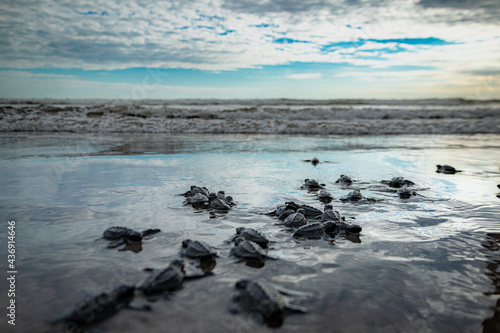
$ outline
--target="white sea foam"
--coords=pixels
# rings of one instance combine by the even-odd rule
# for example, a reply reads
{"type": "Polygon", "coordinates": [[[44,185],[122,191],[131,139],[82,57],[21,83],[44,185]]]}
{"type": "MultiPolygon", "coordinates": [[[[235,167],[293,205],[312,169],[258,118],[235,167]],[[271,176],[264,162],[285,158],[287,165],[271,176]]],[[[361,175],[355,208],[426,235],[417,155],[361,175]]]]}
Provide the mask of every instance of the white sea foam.
{"type": "Polygon", "coordinates": [[[351,135],[372,134],[493,133],[500,133],[500,101],[470,101],[455,99],[445,100],[337,100],[327,101],[305,100],[191,100],[160,101],[156,100],[132,101],[50,100],[27,101],[23,100],[0,100],[0,131],[85,132],[141,132],[164,133],[264,133],[287,134],[347,134],[351,135]]]}

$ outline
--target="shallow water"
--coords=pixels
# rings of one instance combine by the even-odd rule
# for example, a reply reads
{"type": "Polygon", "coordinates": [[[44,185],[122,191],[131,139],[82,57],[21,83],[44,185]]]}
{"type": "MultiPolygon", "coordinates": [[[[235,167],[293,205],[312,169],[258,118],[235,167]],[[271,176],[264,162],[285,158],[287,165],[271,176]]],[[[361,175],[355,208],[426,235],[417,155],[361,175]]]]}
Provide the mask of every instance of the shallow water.
{"type": "MultiPolygon", "coordinates": [[[[66,310],[84,297],[82,290],[104,291],[121,284],[138,284],[149,274],[142,270],[147,267],[162,268],[178,255],[181,241],[187,238],[203,240],[217,247],[220,254],[212,276],[187,282],[167,300],[152,301],[138,295],[135,302],[151,304],[153,312],[124,310],[97,326],[107,332],[165,331],[174,332],[224,331],[399,332],[496,332],[500,312],[493,311],[500,294],[500,217],[497,185],[500,181],[500,135],[368,136],[341,137],[240,135],[144,135],[0,134],[2,172],[0,210],[3,220],[0,235],[3,244],[7,236],[7,220],[16,220],[18,278],[16,295],[18,332],[62,332],[64,327],[50,327],[44,321],[66,310]],[[333,206],[350,222],[362,225],[363,231],[359,237],[336,237],[333,242],[322,240],[295,240],[274,218],[259,214],[289,200],[323,208],[313,193],[299,189],[305,178],[318,179],[334,196],[333,206]],[[228,309],[236,280],[249,277],[265,279],[277,285],[312,294],[296,301],[310,310],[307,314],[290,314],[280,328],[268,328],[250,314],[231,314],[228,309]],[[280,259],[265,261],[262,268],[252,267],[229,257],[230,245],[225,243],[241,225],[261,230],[273,240],[270,253],[280,259]],[[213,191],[224,190],[239,204],[228,213],[211,218],[210,213],[183,206],[181,195],[193,184],[204,186],[213,191]],[[107,242],[101,238],[103,230],[114,224],[140,230],[159,227],[162,232],[143,242],[141,252],[106,249],[107,242]],[[418,195],[407,200],[402,199],[379,181],[400,175],[413,181],[418,195]],[[377,202],[343,203],[338,199],[359,188],[366,197],[376,198],[377,202]],[[463,171],[454,175],[436,174],[435,164],[450,164],[463,171]],[[343,173],[358,180],[352,186],[342,187],[334,182],[343,173]],[[313,157],[325,162],[315,167],[302,161],[313,157]]],[[[194,262],[187,260],[187,272],[198,273],[194,262]]],[[[4,320],[0,325],[3,332],[7,326],[4,320]]]]}

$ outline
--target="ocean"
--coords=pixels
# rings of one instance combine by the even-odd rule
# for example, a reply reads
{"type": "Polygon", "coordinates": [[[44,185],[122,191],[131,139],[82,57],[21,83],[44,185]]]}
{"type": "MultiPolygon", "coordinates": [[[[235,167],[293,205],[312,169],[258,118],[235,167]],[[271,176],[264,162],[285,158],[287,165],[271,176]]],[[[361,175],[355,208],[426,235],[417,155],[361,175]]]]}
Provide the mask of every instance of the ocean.
{"type": "Polygon", "coordinates": [[[152,100],[131,101],[81,100],[48,100],[0,100],[0,131],[70,132],[83,133],[105,133],[114,132],[137,133],[218,133],[346,135],[415,134],[454,134],[499,133],[500,127],[500,100],[483,101],[476,101],[457,99],[403,100],[333,100],[329,101],[313,100],[174,100],[170,101],[152,100]]]}
{"type": "MultiPolygon", "coordinates": [[[[77,332],[74,327],[46,323],[82,301],[87,293],[109,291],[120,284],[139,285],[149,274],[144,268],[163,268],[180,256],[183,239],[202,240],[216,248],[219,256],[209,276],[184,282],[184,286],[167,297],[146,297],[137,291],[134,303],[152,307],[149,312],[124,309],[88,329],[106,332],[230,332],[498,332],[500,313],[500,210],[500,127],[499,101],[430,100],[406,101],[227,101],[203,100],[120,102],[105,101],[2,101],[0,108],[0,185],[3,191],[0,200],[2,259],[7,262],[8,221],[16,222],[16,328],[3,320],[0,325],[1,332],[77,332]],[[363,227],[359,235],[337,235],[330,239],[299,239],[275,217],[262,214],[290,200],[324,210],[316,192],[300,189],[305,179],[317,179],[333,197],[331,204],[350,222],[363,227]],[[282,323],[271,328],[257,312],[231,312],[236,280],[261,279],[278,286],[308,294],[291,301],[308,309],[308,313],[287,313],[282,323]],[[274,257],[256,265],[232,257],[230,240],[238,227],[256,228],[270,238],[269,254],[274,257]],[[212,192],[223,191],[237,202],[227,213],[212,213],[183,204],[183,195],[193,185],[205,186],[212,192]],[[162,231],[134,246],[107,248],[109,241],[102,238],[104,230],[112,226],[123,226],[139,231],[156,227],[162,231]],[[413,182],[414,197],[400,199],[395,190],[381,181],[400,176],[413,182]],[[450,164],[461,171],[455,174],[435,173],[437,164],[450,164]],[[342,201],[352,190],[360,190],[366,199],[358,202],[342,201]],[[350,186],[335,183],[342,174],[356,179],[350,186]],[[321,161],[315,166],[306,161],[315,157],[321,161]]],[[[200,274],[200,262],[184,257],[187,275],[200,274]]],[[[8,283],[4,278],[0,284],[3,310],[6,314],[8,283]]]]}

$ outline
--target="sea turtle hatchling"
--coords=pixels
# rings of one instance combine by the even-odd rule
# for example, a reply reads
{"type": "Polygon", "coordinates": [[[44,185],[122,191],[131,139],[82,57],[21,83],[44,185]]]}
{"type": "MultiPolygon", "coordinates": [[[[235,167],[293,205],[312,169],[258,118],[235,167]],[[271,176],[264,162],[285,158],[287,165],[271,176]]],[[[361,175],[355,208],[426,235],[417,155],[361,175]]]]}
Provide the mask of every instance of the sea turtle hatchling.
{"type": "Polygon", "coordinates": [[[187,197],[183,204],[188,205],[186,204],[190,204],[195,208],[206,208],[210,205],[210,201],[207,195],[200,193],[195,193],[192,197],[187,197]]]}
{"type": "Polygon", "coordinates": [[[355,190],[348,193],[348,194],[345,198],[341,198],[341,201],[354,201],[352,202],[358,201],[364,198],[364,197],[360,191],[359,190],[355,190]]]}
{"type": "Polygon", "coordinates": [[[276,259],[268,256],[268,252],[258,244],[252,241],[248,240],[239,237],[235,239],[235,246],[231,249],[231,253],[240,258],[244,259],[261,261],[266,258],[276,259]]]}
{"type": "Polygon", "coordinates": [[[161,231],[160,229],[148,229],[141,232],[136,231],[125,227],[117,226],[113,226],[106,229],[103,233],[103,238],[115,241],[107,245],[108,248],[115,248],[122,245],[126,244],[135,243],[140,243],[144,237],[147,237],[161,231]]]}
{"type": "Polygon", "coordinates": [[[355,180],[346,175],[342,175],[334,182],[337,183],[347,185],[349,185],[353,183],[354,181],[355,180]]]}
{"type": "MultiPolygon", "coordinates": [[[[120,285],[110,292],[103,292],[93,296],[89,296],[79,303],[72,309],[55,318],[48,320],[49,324],[66,323],[71,323],[78,326],[83,326],[93,324],[98,321],[111,317],[123,308],[127,308],[138,309],[130,306],[130,304],[134,296],[135,286],[120,285]]],[[[141,309],[144,310],[150,310],[150,308],[146,306],[141,309]]]]}
{"type": "Polygon", "coordinates": [[[317,222],[305,225],[296,230],[293,235],[294,238],[299,238],[318,239],[326,235],[325,231],[326,232],[331,233],[337,230],[336,225],[334,221],[328,221],[324,223],[320,222],[317,222]]]}
{"type": "Polygon", "coordinates": [[[317,181],[313,179],[306,179],[305,178],[304,183],[301,187],[301,189],[305,189],[313,191],[316,190],[322,189],[324,185],[325,184],[321,184],[317,181]]]}
{"type": "Polygon", "coordinates": [[[402,177],[394,177],[390,180],[384,180],[381,182],[388,185],[391,187],[396,188],[400,188],[404,186],[411,186],[415,185],[415,183],[409,180],[407,180],[402,177]]]}
{"type": "MultiPolygon", "coordinates": [[[[307,309],[301,306],[291,304],[290,299],[284,295],[306,296],[310,294],[292,291],[281,288],[278,288],[263,280],[252,281],[252,280],[243,279],[236,282],[235,286],[238,292],[233,297],[233,302],[238,302],[243,309],[249,312],[257,312],[261,314],[269,326],[276,327],[281,326],[284,314],[287,309],[291,311],[305,313],[307,309]]],[[[233,312],[238,312],[235,308],[233,312]]]]}
{"type": "Polygon", "coordinates": [[[267,248],[268,244],[269,244],[269,240],[265,235],[258,231],[254,229],[248,228],[240,227],[236,229],[236,235],[233,239],[234,241],[237,237],[241,237],[247,240],[255,242],[263,248],[267,248]]]}
{"type": "Polygon", "coordinates": [[[324,221],[341,221],[345,220],[345,218],[341,216],[341,215],[338,211],[334,211],[333,208],[333,206],[329,204],[328,204],[324,206],[324,211],[321,216],[321,220],[324,221]]]}
{"type": "Polygon", "coordinates": [[[461,170],[457,170],[453,167],[448,165],[436,165],[437,169],[436,171],[437,173],[450,174],[454,174],[458,172],[461,172],[461,170]]]}
{"type": "Polygon", "coordinates": [[[184,263],[182,260],[176,259],[171,262],[169,266],[164,269],[157,269],[153,270],[149,276],[139,285],[138,289],[142,291],[146,295],[150,295],[155,293],[172,291],[177,289],[183,284],[185,276],[184,263]]]}
{"type": "Polygon", "coordinates": [[[306,224],[307,223],[307,219],[305,216],[305,211],[302,207],[294,213],[289,216],[284,220],[283,224],[288,227],[299,227],[306,224]]]}
{"type": "Polygon", "coordinates": [[[208,244],[204,242],[190,239],[185,239],[187,240],[182,241],[182,254],[187,257],[195,259],[196,258],[212,258],[217,256],[217,252],[208,244]]]}
{"type": "Polygon", "coordinates": [[[322,202],[327,203],[331,202],[333,199],[333,195],[324,189],[321,189],[317,194],[317,198],[322,202]]]}
{"type": "Polygon", "coordinates": [[[402,186],[404,187],[399,188],[397,192],[398,196],[403,199],[407,199],[411,197],[416,195],[416,192],[413,191],[407,188],[409,187],[405,186],[402,186]]]}

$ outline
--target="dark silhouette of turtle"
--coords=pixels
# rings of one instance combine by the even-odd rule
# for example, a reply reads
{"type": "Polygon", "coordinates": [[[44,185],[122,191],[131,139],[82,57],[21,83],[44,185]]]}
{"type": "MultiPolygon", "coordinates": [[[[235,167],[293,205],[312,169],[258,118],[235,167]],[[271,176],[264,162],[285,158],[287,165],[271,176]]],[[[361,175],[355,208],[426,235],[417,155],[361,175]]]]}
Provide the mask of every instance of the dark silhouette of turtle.
{"type": "Polygon", "coordinates": [[[390,180],[384,180],[381,182],[388,185],[391,187],[396,188],[400,188],[404,186],[411,186],[415,185],[415,183],[409,180],[406,180],[402,177],[394,177],[390,180]]]}
{"type": "Polygon", "coordinates": [[[355,180],[346,175],[342,175],[334,182],[337,183],[345,185],[349,185],[353,183],[354,181],[355,180]]]}
{"type": "Polygon", "coordinates": [[[333,195],[325,190],[326,189],[322,189],[318,192],[317,197],[321,202],[326,203],[330,203],[333,199],[333,195]]]}
{"type": "Polygon", "coordinates": [[[311,179],[306,179],[305,178],[304,183],[301,187],[301,189],[306,189],[312,191],[318,190],[323,188],[324,185],[325,187],[325,184],[321,184],[316,181],[317,180],[311,179]]]}
{"type": "Polygon", "coordinates": [[[437,173],[450,174],[454,174],[458,172],[461,172],[461,170],[457,170],[453,167],[448,165],[437,165],[437,169],[436,171],[437,173]]]}
{"type": "Polygon", "coordinates": [[[235,239],[235,246],[231,249],[231,253],[238,257],[242,259],[251,260],[261,261],[266,258],[277,259],[272,257],[268,256],[268,251],[260,246],[260,245],[252,241],[239,237],[235,239]]]}
{"type": "Polygon", "coordinates": [[[416,195],[416,192],[413,191],[407,188],[409,187],[405,186],[402,186],[397,192],[398,196],[403,199],[407,199],[411,197],[416,195]]]}
{"type": "Polygon", "coordinates": [[[328,221],[324,223],[320,222],[317,222],[305,225],[296,230],[293,235],[294,238],[299,238],[318,239],[323,237],[327,235],[326,232],[330,233],[336,230],[336,225],[334,221],[328,221]]]}
{"type": "Polygon", "coordinates": [[[324,206],[324,211],[321,216],[321,220],[324,221],[343,221],[346,219],[345,218],[341,216],[341,215],[338,211],[334,211],[333,208],[333,206],[329,204],[328,204],[324,206]]]}
{"type": "Polygon", "coordinates": [[[114,226],[107,229],[103,232],[103,238],[115,241],[107,245],[108,248],[115,248],[122,245],[133,243],[140,243],[144,237],[147,237],[161,231],[160,229],[147,229],[142,232],[138,232],[134,230],[124,227],[118,226],[114,226]]]}
{"type": "MultiPolygon", "coordinates": [[[[238,302],[243,310],[250,312],[255,312],[260,314],[270,327],[278,327],[282,325],[284,316],[286,311],[305,313],[307,309],[301,306],[291,304],[290,299],[286,295],[305,296],[310,294],[298,292],[276,287],[263,280],[255,281],[244,279],[236,282],[235,286],[238,292],[233,297],[233,302],[238,302]]],[[[234,306],[231,310],[235,313],[239,311],[234,306]]]]}
{"type": "Polygon", "coordinates": [[[51,324],[64,323],[69,324],[73,324],[80,327],[93,324],[104,319],[111,317],[122,309],[127,308],[139,310],[151,310],[150,306],[136,307],[131,306],[129,302],[133,301],[135,288],[134,286],[121,285],[109,292],[103,292],[93,296],[89,296],[79,303],[72,309],[53,319],[47,320],[51,324]]]}
{"type": "Polygon", "coordinates": [[[304,214],[306,214],[305,213],[304,209],[300,208],[296,211],[296,212],[287,217],[284,221],[283,224],[288,227],[299,227],[306,224],[307,223],[307,219],[304,214]]]}
{"type": "Polygon", "coordinates": [[[146,279],[143,283],[139,285],[138,289],[142,291],[146,295],[150,295],[156,293],[173,291],[181,287],[185,278],[184,261],[177,259],[171,262],[169,266],[164,269],[158,269],[152,270],[151,274],[146,279]]]}
{"type": "Polygon", "coordinates": [[[195,240],[185,239],[187,240],[182,241],[182,254],[187,257],[192,258],[212,258],[217,256],[217,252],[208,244],[204,242],[195,240]]]}
{"type": "Polygon", "coordinates": [[[268,244],[269,244],[269,240],[265,235],[258,231],[254,229],[248,228],[240,227],[236,229],[236,235],[232,240],[233,242],[236,238],[240,237],[254,242],[261,246],[263,248],[267,248],[268,244]]]}

